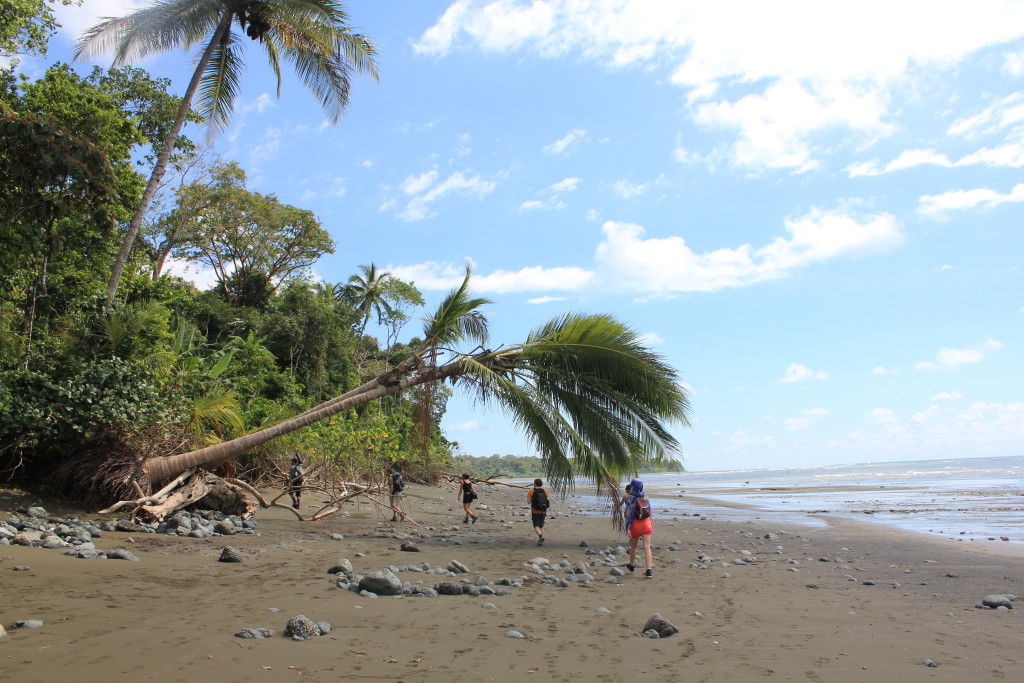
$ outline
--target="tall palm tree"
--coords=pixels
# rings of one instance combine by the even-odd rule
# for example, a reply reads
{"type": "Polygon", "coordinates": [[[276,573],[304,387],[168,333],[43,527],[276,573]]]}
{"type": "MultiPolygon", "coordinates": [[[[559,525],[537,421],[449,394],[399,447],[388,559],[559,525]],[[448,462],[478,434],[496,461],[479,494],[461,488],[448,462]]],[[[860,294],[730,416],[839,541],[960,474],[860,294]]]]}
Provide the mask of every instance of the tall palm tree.
{"type": "Polygon", "coordinates": [[[276,76],[280,96],[282,58],[291,63],[300,78],[321,103],[331,123],[336,123],[349,103],[353,69],[377,79],[376,48],[368,38],[351,30],[343,3],[333,0],[155,0],[152,5],[119,18],[107,18],[88,30],[77,43],[75,57],[100,55],[113,48],[115,66],[179,47],[197,48],[196,66],[162,150],[124,238],[108,284],[108,298],[113,299],[144,216],[164,174],[173,148],[198,91],[200,114],[207,123],[211,137],[228,124],[238,91],[241,73],[244,68],[242,35],[260,43],[276,76]]]}
{"type": "Polygon", "coordinates": [[[565,491],[579,477],[591,478],[601,487],[679,451],[679,443],[667,427],[670,422],[689,426],[688,393],[671,366],[644,346],[638,333],[607,315],[567,314],[533,331],[524,342],[495,350],[487,349],[487,319],[478,309],[489,301],[469,296],[469,272],[464,281],[446,297],[424,327],[424,341],[408,359],[355,389],[274,426],[223,443],[184,454],[151,459],[142,466],[150,482],[166,481],[195,466],[213,467],[274,438],[365,403],[415,386],[447,380],[474,391],[483,403],[494,403],[505,410],[542,457],[552,486],[565,491]],[[467,342],[475,347],[467,353],[456,347],[467,342]]]}
{"type": "Polygon", "coordinates": [[[350,277],[346,289],[346,293],[356,311],[360,316],[361,323],[359,333],[364,333],[371,314],[376,313],[378,322],[382,321],[386,315],[390,315],[393,311],[385,298],[385,286],[392,275],[385,272],[379,272],[372,262],[369,266],[364,265],[358,266],[363,275],[354,275],[350,277]]]}

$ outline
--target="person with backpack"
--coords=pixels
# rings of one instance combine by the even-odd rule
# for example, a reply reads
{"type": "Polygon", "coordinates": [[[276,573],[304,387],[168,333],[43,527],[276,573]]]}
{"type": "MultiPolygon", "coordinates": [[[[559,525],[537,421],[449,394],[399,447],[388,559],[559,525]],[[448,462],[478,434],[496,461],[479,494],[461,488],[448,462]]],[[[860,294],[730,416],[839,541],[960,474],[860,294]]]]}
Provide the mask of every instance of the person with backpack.
{"type": "Polygon", "coordinates": [[[636,555],[638,544],[642,538],[646,563],[645,578],[653,578],[653,562],[651,544],[651,538],[653,530],[650,501],[643,492],[643,482],[634,478],[627,487],[626,494],[622,499],[621,503],[624,507],[625,521],[625,529],[630,540],[629,562],[625,566],[631,572],[635,570],[636,555]]]}
{"type": "Polygon", "coordinates": [[[471,511],[471,504],[478,499],[478,495],[468,473],[463,473],[459,490],[461,497],[465,514],[464,523],[470,523],[470,519],[474,525],[477,520],[477,516],[471,511]]]}
{"type": "Polygon", "coordinates": [[[399,515],[404,520],[406,516],[399,506],[401,495],[406,485],[403,475],[398,465],[394,465],[390,468],[389,487],[389,502],[393,510],[392,522],[399,522],[399,515]]]}
{"type": "Polygon", "coordinates": [[[531,506],[532,519],[534,530],[538,537],[537,546],[543,545],[544,541],[544,528],[547,510],[550,506],[549,495],[543,487],[542,479],[538,478],[534,480],[534,488],[527,490],[527,499],[531,506]]]}
{"type": "Polygon", "coordinates": [[[301,507],[301,496],[304,483],[305,471],[301,458],[298,456],[294,456],[291,462],[291,466],[288,473],[288,480],[287,491],[291,499],[293,508],[298,509],[301,507]]]}

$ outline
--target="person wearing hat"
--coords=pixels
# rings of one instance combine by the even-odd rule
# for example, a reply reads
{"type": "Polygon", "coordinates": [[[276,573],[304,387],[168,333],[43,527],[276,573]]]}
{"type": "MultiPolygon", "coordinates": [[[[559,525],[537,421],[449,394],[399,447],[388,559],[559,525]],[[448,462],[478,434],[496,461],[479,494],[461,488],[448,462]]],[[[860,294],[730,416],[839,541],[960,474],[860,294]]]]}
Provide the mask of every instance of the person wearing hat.
{"type": "Polygon", "coordinates": [[[653,564],[651,544],[651,538],[653,530],[650,501],[643,492],[643,482],[634,478],[627,487],[626,494],[622,499],[621,503],[624,507],[624,514],[625,518],[624,527],[630,540],[629,562],[625,566],[630,572],[634,572],[638,544],[642,538],[644,550],[646,569],[645,578],[653,578],[653,564]]]}

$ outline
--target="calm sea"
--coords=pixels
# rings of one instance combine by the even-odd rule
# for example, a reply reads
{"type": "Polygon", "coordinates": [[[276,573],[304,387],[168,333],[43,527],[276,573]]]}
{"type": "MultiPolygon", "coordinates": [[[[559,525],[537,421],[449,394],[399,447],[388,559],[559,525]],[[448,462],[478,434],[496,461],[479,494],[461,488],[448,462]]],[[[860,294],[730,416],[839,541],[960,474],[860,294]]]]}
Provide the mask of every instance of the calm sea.
{"type": "Polygon", "coordinates": [[[1015,456],[808,467],[697,472],[645,475],[645,487],[660,508],[659,515],[701,513],[711,518],[733,521],[757,520],[814,526],[826,524],[818,515],[838,516],[891,525],[905,529],[966,539],[1007,539],[1015,543],[1024,543],[1024,456],[1015,456]],[[727,507],[713,504],[718,501],[743,507],[727,507]]]}

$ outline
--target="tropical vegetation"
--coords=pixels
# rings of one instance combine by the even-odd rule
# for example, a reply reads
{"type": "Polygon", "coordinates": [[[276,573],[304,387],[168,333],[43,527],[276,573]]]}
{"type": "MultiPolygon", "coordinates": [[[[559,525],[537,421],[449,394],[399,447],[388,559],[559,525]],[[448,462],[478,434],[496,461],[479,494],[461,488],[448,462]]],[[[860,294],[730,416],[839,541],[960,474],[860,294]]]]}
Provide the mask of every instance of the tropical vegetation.
{"type": "MultiPolygon", "coordinates": [[[[336,283],[313,281],[309,268],[335,247],[331,233],[314,213],[249,189],[244,168],[180,134],[188,120],[217,129],[227,121],[242,59],[238,31],[261,43],[276,70],[280,57],[289,60],[333,116],[348,104],[351,69],[376,75],[372,42],[350,31],[342,5],[324,0],[231,1],[223,0],[164,0],[121,19],[104,21],[84,37],[82,50],[114,46],[119,66],[82,75],[66,64],[54,64],[36,80],[0,70],[0,322],[0,476],[45,485],[96,507],[146,494],[196,466],[257,484],[283,476],[283,463],[298,454],[317,470],[357,479],[394,461],[423,474],[461,466],[459,445],[447,439],[440,427],[451,393],[464,390],[504,411],[539,454],[542,472],[555,488],[568,489],[579,476],[610,485],[622,474],[667,465],[680,446],[669,427],[688,423],[688,395],[674,370],[625,324],[605,315],[568,313],[538,327],[517,343],[491,346],[485,309],[490,302],[471,293],[471,273],[438,304],[412,339],[404,336],[413,314],[426,303],[418,288],[369,263],[336,283]],[[201,47],[196,72],[183,97],[171,93],[171,82],[125,64],[127,60],[177,45],[201,47]],[[168,271],[171,263],[201,266],[215,275],[216,285],[202,291],[168,271]]],[[[40,23],[30,21],[0,30],[11,49],[38,49],[40,23]]]]}

